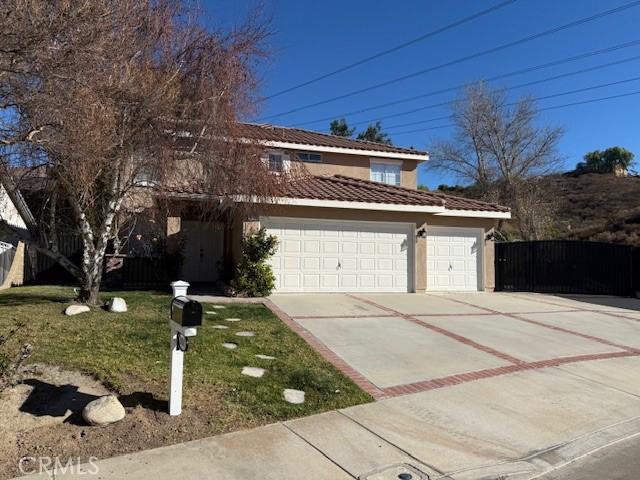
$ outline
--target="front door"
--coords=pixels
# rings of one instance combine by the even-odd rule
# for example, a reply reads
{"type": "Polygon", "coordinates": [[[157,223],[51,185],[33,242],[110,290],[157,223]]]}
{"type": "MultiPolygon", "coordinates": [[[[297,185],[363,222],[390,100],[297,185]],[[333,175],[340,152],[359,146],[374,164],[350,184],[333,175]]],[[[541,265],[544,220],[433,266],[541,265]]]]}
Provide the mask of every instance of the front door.
{"type": "Polygon", "coordinates": [[[189,282],[213,282],[217,280],[219,275],[218,263],[222,259],[223,251],[224,231],[222,227],[218,225],[196,221],[182,221],[182,231],[184,234],[185,244],[183,252],[184,256],[182,271],[183,279],[189,282]]]}

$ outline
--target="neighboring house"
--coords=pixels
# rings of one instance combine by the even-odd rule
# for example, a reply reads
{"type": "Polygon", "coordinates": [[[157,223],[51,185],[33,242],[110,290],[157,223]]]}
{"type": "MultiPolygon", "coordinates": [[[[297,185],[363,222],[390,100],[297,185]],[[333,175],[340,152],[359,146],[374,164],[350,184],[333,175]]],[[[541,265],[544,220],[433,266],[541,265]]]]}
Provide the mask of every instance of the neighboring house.
{"type": "Polygon", "coordinates": [[[226,260],[239,258],[242,235],[261,227],[279,238],[278,250],[271,262],[277,281],[276,292],[414,292],[460,290],[492,290],[494,286],[493,242],[487,239],[497,220],[510,218],[509,209],[499,205],[417,189],[418,166],[429,158],[426,152],[340,137],[304,130],[266,125],[245,124],[246,137],[258,140],[265,146],[264,160],[276,174],[293,166],[304,166],[308,175],[292,181],[280,198],[258,207],[258,214],[234,227],[224,227],[177,216],[168,218],[168,237],[179,236],[184,239],[183,277],[190,282],[211,282],[218,278],[218,264],[226,260]]]}
{"type": "Polygon", "coordinates": [[[18,241],[16,235],[12,234],[12,230],[26,230],[26,224],[8,195],[3,185],[0,182],[0,289],[8,288],[12,285],[22,284],[24,272],[24,244],[18,241]]]}

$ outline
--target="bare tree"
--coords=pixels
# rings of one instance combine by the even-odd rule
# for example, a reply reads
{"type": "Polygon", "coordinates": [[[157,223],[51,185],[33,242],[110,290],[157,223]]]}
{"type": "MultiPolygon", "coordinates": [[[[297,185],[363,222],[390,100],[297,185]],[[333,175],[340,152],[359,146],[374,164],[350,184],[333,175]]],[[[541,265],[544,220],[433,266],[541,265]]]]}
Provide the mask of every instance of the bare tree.
{"type": "Polygon", "coordinates": [[[490,91],[482,83],[467,88],[462,97],[454,103],[452,116],[455,126],[454,140],[434,142],[431,148],[432,156],[431,168],[443,170],[453,173],[460,179],[473,184],[485,199],[501,202],[511,207],[521,236],[526,239],[535,239],[540,237],[549,221],[551,210],[545,207],[544,190],[537,178],[555,170],[561,161],[557,151],[558,142],[563,133],[561,128],[536,126],[537,109],[533,100],[525,97],[515,102],[509,102],[504,90],[490,91]]]}
{"type": "Polygon", "coordinates": [[[259,145],[243,138],[237,119],[251,112],[255,105],[255,63],[264,53],[262,45],[267,33],[258,15],[252,15],[245,23],[228,32],[209,30],[200,25],[185,3],[166,0],[84,0],[51,2],[44,0],[5,0],[0,7],[0,180],[27,221],[28,234],[22,238],[57,261],[78,279],[81,286],[80,301],[97,304],[104,256],[119,217],[149,205],[149,190],[156,196],[196,190],[212,193],[207,211],[231,210],[239,204],[225,200],[225,194],[245,195],[260,199],[274,196],[283,179],[269,174],[259,155],[259,145]],[[69,208],[68,225],[81,235],[83,245],[82,264],[76,265],[59,252],[56,243],[62,208],[69,208]],[[31,212],[22,197],[13,173],[20,167],[37,168],[42,181],[40,212],[31,212]]]}

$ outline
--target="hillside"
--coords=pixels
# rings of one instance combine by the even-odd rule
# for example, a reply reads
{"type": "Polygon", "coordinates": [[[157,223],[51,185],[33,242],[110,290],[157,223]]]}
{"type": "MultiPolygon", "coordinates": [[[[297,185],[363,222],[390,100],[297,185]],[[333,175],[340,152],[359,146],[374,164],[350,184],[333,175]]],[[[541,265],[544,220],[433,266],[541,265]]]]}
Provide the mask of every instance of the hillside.
{"type": "MultiPolygon", "coordinates": [[[[549,236],[555,238],[575,239],[622,243],[640,246],[640,176],[618,177],[608,174],[584,174],[579,176],[552,175],[547,177],[548,198],[553,204],[556,214],[554,226],[549,236]]],[[[468,188],[450,187],[446,193],[474,198],[478,195],[472,187],[468,188]]]]}
{"type": "Polygon", "coordinates": [[[549,198],[557,203],[555,236],[562,238],[580,239],[631,244],[640,246],[640,177],[617,177],[607,174],[586,174],[576,177],[557,175],[548,177],[549,198]]]}

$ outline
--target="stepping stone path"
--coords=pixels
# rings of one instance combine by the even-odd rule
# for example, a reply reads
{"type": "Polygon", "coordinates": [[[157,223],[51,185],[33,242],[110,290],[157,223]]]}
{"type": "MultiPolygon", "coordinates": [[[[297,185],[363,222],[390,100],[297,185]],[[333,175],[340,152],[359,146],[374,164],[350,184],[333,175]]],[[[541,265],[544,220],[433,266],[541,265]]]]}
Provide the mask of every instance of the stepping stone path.
{"type": "Polygon", "coordinates": [[[213,328],[216,329],[228,329],[228,326],[224,325],[214,325],[213,328]]]}
{"type": "Polygon", "coordinates": [[[267,355],[260,354],[256,354],[255,357],[260,359],[267,360],[275,360],[276,357],[271,356],[267,355]]]}
{"type": "Polygon", "coordinates": [[[226,342],[222,344],[223,347],[230,350],[236,349],[238,345],[235,343],[230,342],[226,342]]]}
{"type": "Polygon", "coordinates": [[[209,315],[217,315],[217,312],[213,311],[206,311],[205,313],[209,315]]]}
{"type": "Polygon", "coordinates": [[[241,331],[236,333],[236,336],[245,337],[253,337],[255,336],[255,332],[249,331],[241,331]]]}
{"type": "Polygon", "coordinates": [[[305,392],[300,390],[292,389],[284,389],[283,394],[285,401],[292,404],[300,404],[304,403],[305,399],[305,392]]]}
{"type": "Polygon", "coordinates": [[[244,375],[256,378],[260,378],[264,375],[265,371],[266,370],[261,368],[255,367],[243,367],[242,372],[240,372],[244,375]]]}
{"type": "Polygon", "coordinates": [[[225,320],[229,322],[238,322],[242,319],[238,318],[226,318],[225,320]]]}
{"type": "Polygon", "coordinates": [[[216,309],[224,309],[227,307],[220,305],[214,305],[213,308],[216,309]]]}

